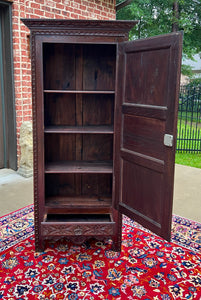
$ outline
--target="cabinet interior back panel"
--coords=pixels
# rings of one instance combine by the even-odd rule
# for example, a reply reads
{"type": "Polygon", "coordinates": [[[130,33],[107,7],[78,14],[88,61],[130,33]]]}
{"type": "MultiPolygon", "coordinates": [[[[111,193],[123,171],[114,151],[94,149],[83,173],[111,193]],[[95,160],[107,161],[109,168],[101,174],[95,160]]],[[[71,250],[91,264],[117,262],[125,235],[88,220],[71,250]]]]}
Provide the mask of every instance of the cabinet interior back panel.
{"type": "Polygon", "coordinates": [[[56,44],[43,44],[43,51],[44,73],[44,88],[47,89],[60,90],[73,90],[76,88],[75,67],[76,69],[75,52],[75,46],[72,44],[60,44],[54,43],[56,44]]]}
{"type": "Polygon", "coordinates": [[[83,125],[113,125],[114,119],[114,95],[83,95],[83,125]]]}
{"type": "Polygon", "coordinates": [[[83,175],[77,174],[46,174],[45,183],[46,197],[60,196],[67,197],[83,196],[94,197],[111,197],[112,193],[112,174],[81,174],[83,175]]]}
{"type": "Polygon", "coordinates": [[[109,125],[113,126],[114,118],[114,95],[79,95],[79,103],[75,94],[55,93],[50,94],[45,94],[44,101],[44,107],[45,105],[44,114],[45,126],[73,126],[80,125],[78,126],[109,125]],[[79,120],[77,119],[79,114],[79,120]]]}
{"type": "Polygon", "coordinates": [[[91,161],[108,161],[112,160],[113,154],[113,135],[107,134],[97,134],[99,135],[91,134],[57,134],[52,133],[45,135],[45,154],[46,162],[67,161],[74,161],[78,160],[91,161]],[[52,145],[56,145],[56,147],[52,147],[52,145]]]}
{"type": "Polygon", "coordinates": [[[116,55],[115,45],[84,45],[83,50],[83,90],[115,90],[115,77],[116,55]]]}
{"type": "Polygon", "coordinates": [[[44,107],[45,105],[44,114],[45,126],[57,126],[61,125],[66,126],[75,126],[76,124],[76,96],[73,94],[61,94],[55,93],[53,94],[45,94],[44,101],[44,107]]]}
{"type": "Polygon", "coordinates": [[[94,91],[99,90],[115,90],[116,57],[116,45],[104,45],[98,44],[94,45],[88,44],[80,45],[58,43],[52,44],[45,43],[43,46],[44,86],[46,90],[50,89],[55,90],[73,90],[77,89],[94,91]]]}

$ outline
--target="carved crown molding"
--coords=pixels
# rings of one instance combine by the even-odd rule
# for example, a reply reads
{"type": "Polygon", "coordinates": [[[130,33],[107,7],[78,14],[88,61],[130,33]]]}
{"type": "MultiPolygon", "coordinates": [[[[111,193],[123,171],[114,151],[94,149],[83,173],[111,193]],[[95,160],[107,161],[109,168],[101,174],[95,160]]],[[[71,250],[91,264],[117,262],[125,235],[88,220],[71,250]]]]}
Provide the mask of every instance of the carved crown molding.
{"type": "Polygon", "coordinates": [[[120,31],[124,31],[128,32],[132,28],[139,22],[137,21],[129,21],[103,20],[81,20],[55,19],[21,19],[22,22],[31,30],[38,30],[42,31],[46,30],[50,31],[50,29],[54,31],[63,29],[68,30],[81,30],[85,27],[85,30],[96,30],[94,31],[101,30],[113,31],[115,30],[120,31]]]}

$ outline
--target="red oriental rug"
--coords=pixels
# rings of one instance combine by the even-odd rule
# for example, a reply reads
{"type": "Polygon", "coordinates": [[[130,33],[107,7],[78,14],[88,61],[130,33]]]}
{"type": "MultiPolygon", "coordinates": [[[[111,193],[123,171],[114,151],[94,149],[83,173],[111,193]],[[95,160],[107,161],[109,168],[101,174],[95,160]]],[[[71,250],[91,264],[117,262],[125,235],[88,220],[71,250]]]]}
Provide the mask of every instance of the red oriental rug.
{"type": "Polygon", "coordinates": [[[131,299],[157,300],[180,299],[201,299],[201,224],[177,216],[173,216],[172,242],[169,243],[148,231],[124,216],[123,229],[123,239],[121,255],[110,250],[111,241],[101,242],[92,241],[79,246],[74,245],[64,240],[54,243],[49,243],[45,253],[34,253],[34,246],[33,207],[32,205],[0,218],[0,299],[7,300],[30,300],[34,299],[49,300],[53,299],[88,300],[100,299],[107,300],[114,299],[118,300],[131,299]]]}

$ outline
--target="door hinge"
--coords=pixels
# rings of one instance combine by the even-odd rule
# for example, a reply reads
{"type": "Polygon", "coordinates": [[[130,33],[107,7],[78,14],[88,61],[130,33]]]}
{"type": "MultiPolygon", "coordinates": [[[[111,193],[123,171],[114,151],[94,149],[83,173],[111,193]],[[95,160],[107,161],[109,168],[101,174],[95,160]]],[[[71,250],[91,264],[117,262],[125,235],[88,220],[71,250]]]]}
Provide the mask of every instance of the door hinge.
{"type": "Polygon", "coordinates": [[[164,145],[170,147],[174,146],[173,145],[173,135],[167,134],[165,134],[164,137],[164,145]]]}

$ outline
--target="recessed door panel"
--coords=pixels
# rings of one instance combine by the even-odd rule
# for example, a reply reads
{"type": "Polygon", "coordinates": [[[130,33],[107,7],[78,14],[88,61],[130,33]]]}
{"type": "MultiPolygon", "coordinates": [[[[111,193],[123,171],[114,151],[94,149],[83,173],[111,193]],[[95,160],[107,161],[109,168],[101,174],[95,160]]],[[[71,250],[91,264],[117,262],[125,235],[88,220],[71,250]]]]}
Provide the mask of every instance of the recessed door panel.
{"type": "Polygon", "coordinates": [[[125,114],[123,120],[123,134],[122,147],[126,149],[147,155],[161,159],[164,159],[163,143],[164,123],[163,121],[156,119],[136,116],[130,115],[125,114]]]}
{"type": "Polygon", "coordinates": [[[167,99],[166,91],[168,87],[168,81],[169,71],[168,66],[170,55],[169,48],[157,49],[145,49],[141,51],[133,52],[126,56],[126,77],[125,96],[126,102],[133,103],[139,103],[155,105],[166,105],[167,99]]]}

